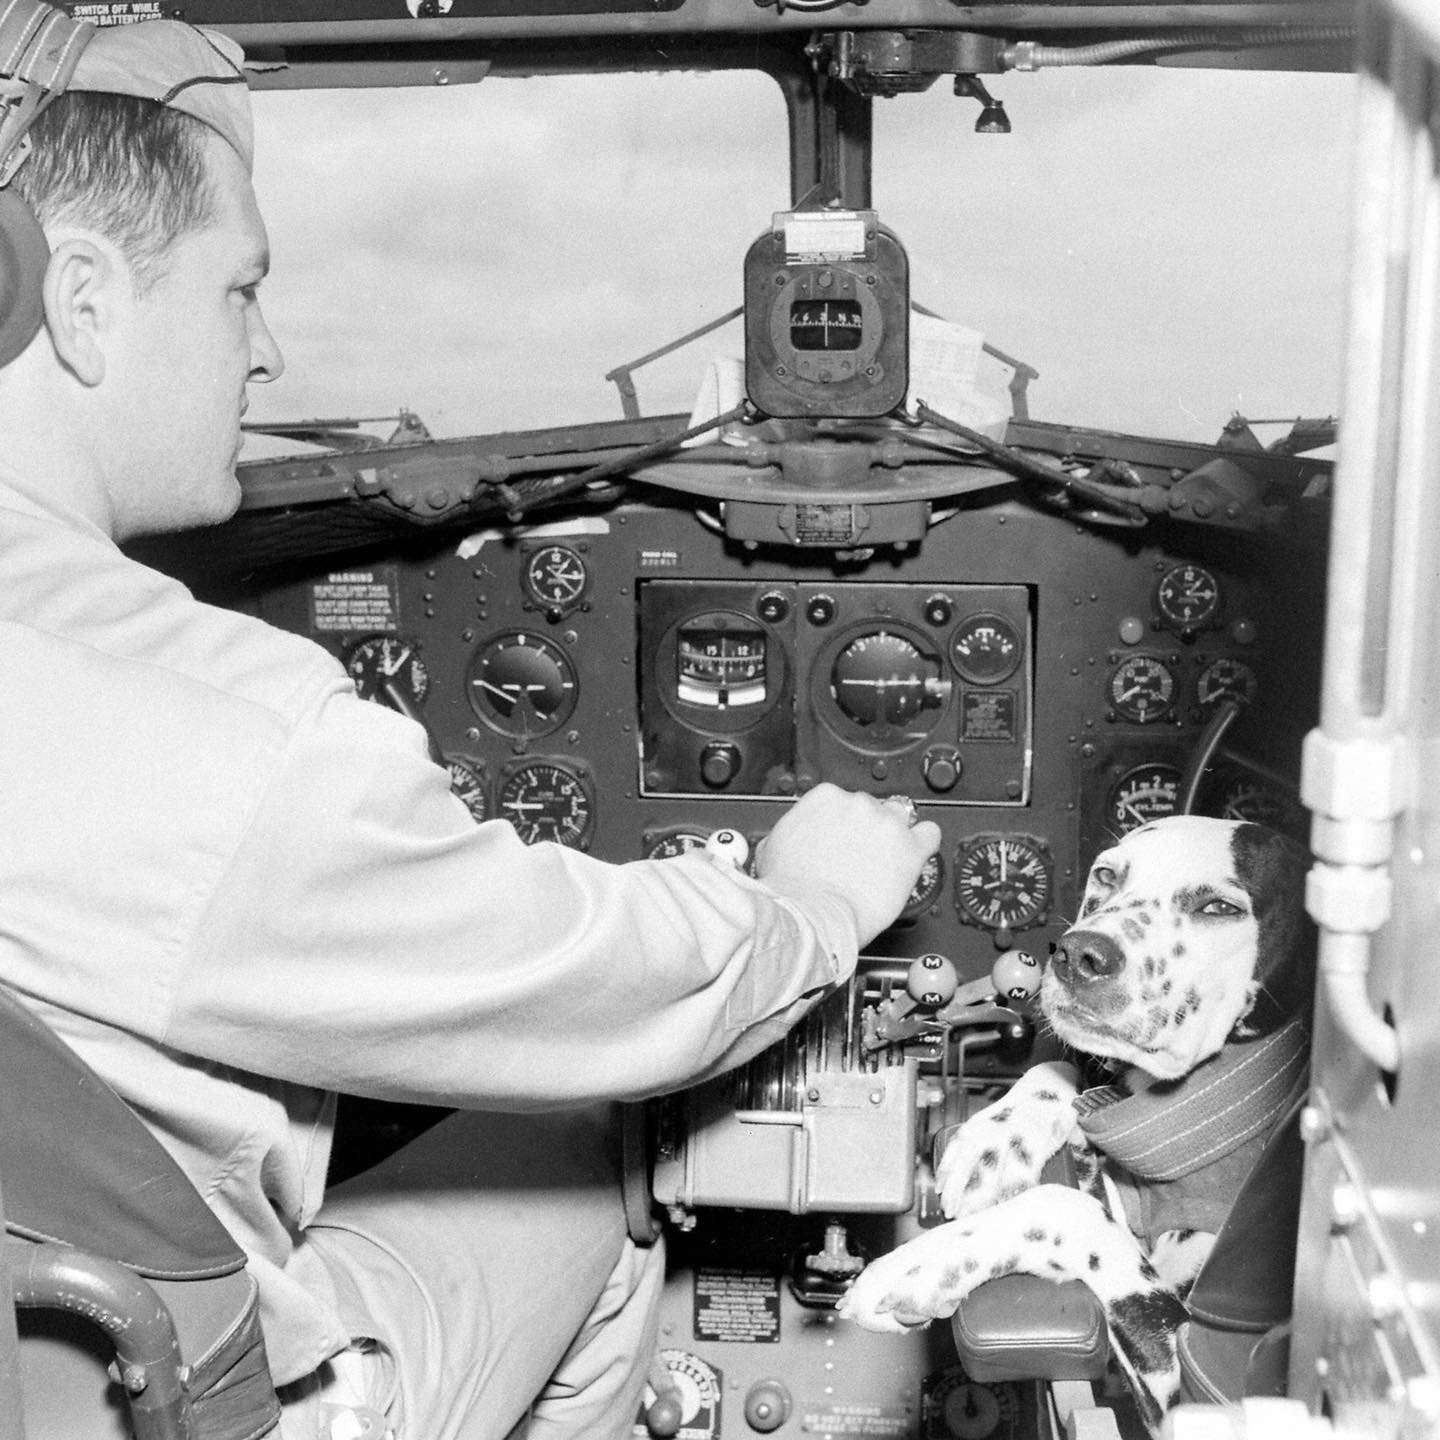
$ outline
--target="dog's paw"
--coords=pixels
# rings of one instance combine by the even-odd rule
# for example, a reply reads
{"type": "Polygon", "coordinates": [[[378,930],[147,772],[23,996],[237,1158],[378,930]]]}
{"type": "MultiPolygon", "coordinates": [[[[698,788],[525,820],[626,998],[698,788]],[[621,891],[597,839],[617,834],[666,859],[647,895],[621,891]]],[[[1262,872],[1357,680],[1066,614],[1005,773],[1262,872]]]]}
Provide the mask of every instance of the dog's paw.
{"type": "Polygon", "coordinates": [[[973,1285],[986,1277],[978,1260],[964,1253],[969,1236],[955,1233],[955,1226],[941,1226],[868,1264],[839,1302],[837,1309],[840,1316],[874,1332],[900,1334],[952,1314],[973,1285]]]}
{"type": "Polygon", "coordinates": [[[1026,1073],[1003,1099],[980,1111],[960,1128],[937,1161],[936,1178],[943,1211],[950,1219],[976,1213],[1035,1185],[1047,1161],[1065,1142],[1076,1124],[1072,1102],[1076,1092],[1068,1065],[1042,1065],[1026,1073]]]}

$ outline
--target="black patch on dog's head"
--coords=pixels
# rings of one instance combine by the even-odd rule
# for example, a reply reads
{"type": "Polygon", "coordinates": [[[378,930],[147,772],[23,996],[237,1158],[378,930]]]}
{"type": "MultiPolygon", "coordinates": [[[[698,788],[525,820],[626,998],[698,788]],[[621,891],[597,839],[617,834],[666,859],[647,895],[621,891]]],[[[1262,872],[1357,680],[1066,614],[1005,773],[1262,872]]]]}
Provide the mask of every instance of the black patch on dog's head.
{"type": "Polygon", "coordinates": [[[1259,930],[1256,978],[1260,984],[1253,1007],[1244,1020],[1245,1034],[1267,1034],[1297,1016],[1308,1019],[1313,1002],[1315,979],[1314,933],[1304,907],[1304,886],[1308,857],[1305,849],[1287,837],[1258,824],[1248,823],[1236,827],[1231,845],[1236,877],[1249,895],[1259,930]]]}

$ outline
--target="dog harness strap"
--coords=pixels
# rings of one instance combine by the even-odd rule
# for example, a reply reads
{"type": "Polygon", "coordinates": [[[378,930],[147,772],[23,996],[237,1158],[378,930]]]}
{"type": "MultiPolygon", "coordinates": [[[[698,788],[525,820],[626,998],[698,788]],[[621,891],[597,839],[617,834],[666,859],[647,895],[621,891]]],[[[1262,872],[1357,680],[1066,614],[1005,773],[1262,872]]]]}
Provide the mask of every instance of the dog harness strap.
{"type": "Polygon", "coordinates": [[[1252,1139],[1268,1133],[1284,1114],[1287,1104],[1306,1074],[1309,1037],[1302,1021],[1295,1020],[1276,1031],[1253,1041],[1229,1043],[1216,1055],[1177,1081],[1158,1081],[1133,1069],[1125,1077],[1130,1094],[1112,1085],[1084,1092],[1076,1101],[1079,1126],[1093,1146],[1147,1181],[1173,1181],[1215,1163],[1252,1139]]]}

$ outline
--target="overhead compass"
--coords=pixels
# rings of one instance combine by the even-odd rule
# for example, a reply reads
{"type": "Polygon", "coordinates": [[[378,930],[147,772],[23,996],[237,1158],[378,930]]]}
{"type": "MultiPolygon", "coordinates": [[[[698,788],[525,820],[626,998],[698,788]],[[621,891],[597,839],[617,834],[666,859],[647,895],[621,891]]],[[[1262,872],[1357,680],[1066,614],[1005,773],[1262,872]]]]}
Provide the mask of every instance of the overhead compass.
{"type": "Polygon", "coordinates": [[[524,738],[546,734],[564,724],[574,710],[580,686],[571,660],[560,646],[542,636],[524,632],[510,632],[493,637],[478,649],[469,666],[467,691],[472,708],[481,719],[501,733],[524,738]]]}
{"type": "Polygon", "coordinates": [[[350,650],[346,658],[346,669],[362,698],[383,703],[403,711],[423,703],[429,688],[429,676],[416,644],[399,636],[371,636],[360,641],[350,650]]]}
{"type": "Polygon", "coordinates": [[[1040,922],[1047,917],[1053,891],[1050,858],[1042,842],[1029,836],[992,834],[973,837],[962,844],[955,861],[955,894],[962,921],[994,930],[1018,930],[1040,922]]]}

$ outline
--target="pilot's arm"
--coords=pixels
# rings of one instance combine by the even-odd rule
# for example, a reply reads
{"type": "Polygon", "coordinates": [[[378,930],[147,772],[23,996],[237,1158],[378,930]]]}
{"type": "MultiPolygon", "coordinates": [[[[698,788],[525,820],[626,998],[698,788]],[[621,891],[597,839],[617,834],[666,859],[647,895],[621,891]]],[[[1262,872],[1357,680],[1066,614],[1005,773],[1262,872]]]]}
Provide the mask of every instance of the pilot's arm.
{"type": "Polygon", "coordinates": [[[859,947],[895,917],[939,836],[933,825],[910,828],[901,808],[826,786],[791,808],[762,848],[758,881],[702,854],[615,866],[553,844],[526,848],[506,822],[477,826],[449,792],[446,773],[427,759],[418,726],[342,691],[325,697],[293,732],[270,768],[254,812],[184,948],[167,1006],[165,1044],[256,1072],[360,1094],[476,1106],[525,1108],[659,1092],[744,1060],[780,1037],[826,989],[851,974],[859,947]]]}

